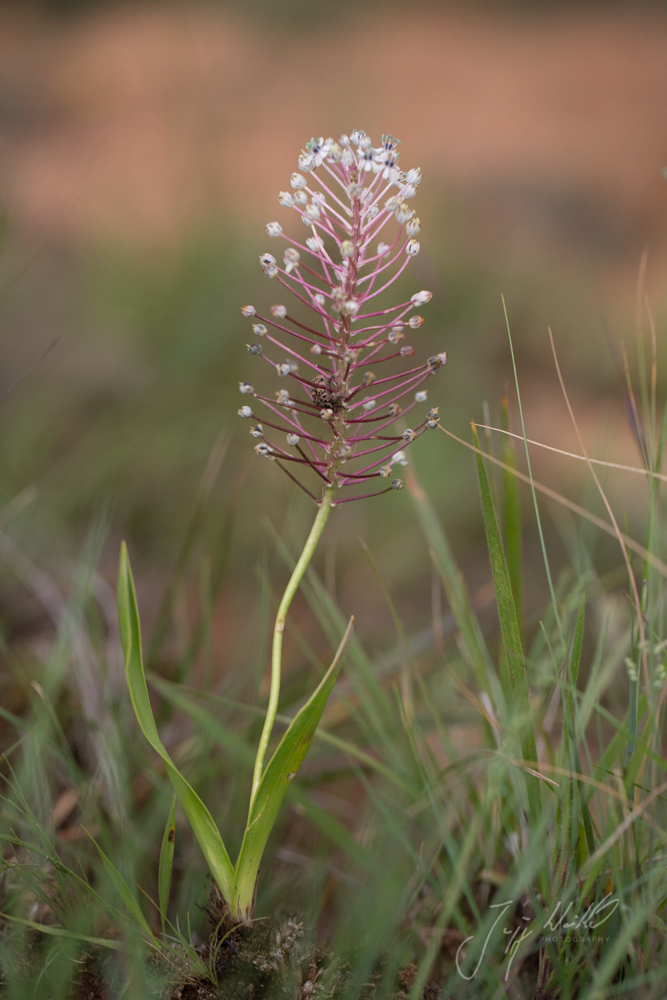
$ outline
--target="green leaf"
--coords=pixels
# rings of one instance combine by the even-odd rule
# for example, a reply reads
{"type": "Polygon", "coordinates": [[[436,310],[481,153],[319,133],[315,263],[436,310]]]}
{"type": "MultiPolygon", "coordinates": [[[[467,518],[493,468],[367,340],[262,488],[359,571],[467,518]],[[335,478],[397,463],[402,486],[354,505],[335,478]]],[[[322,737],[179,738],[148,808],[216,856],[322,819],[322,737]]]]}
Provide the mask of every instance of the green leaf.
{"type": "MultiPolygon", "coordinates": [[[[510,470],[516,469],[516,456],[513,440],[508,436],[504,436],[502,446],[502,461],[510,468],[503,470],[504,516],[504,537],[509,576],[521,635],[523,635],[522,620],[522,544],[521,513],[517,478],[510,470]]],[[[508,401],[506,395],[503,400],[503,427],[509,429],[508,401]]]]}
{"type": "Polygon", "coordinates": [[[160,915],[163,935],[165,930],[166,918],[170,892],[175,845],[175,820],[176,796],[174,796],[163,835],[159,861],[158,878],[158,894],[160,915]]]}
{"type": "Polygon", "coordinates": [[[234,882],[234,870],[224,843],[210,812],[194,790],[178,770],[161,742],[149,700],[142,657],[140,624],[134,584],[126,545],[122,542],[120,557],[118,591],[118,607],[121,638],[124,650],[127,682],[135,714],[144,735],[153,748],[164,760],[168,776],[192,827],[193,831],[223,897],[227,902],[231,902],[234,882]]]}
{"type": "Polygon", "coordinates": [[[150,940],[155,941],[154,936],[144,916],[134,892],[122,875],[105,854],[102,849],[90,833],[86,831],[98,851],[105,869],[113,885],[124,904],[129,914],[150,940]]]}
{"type": "Polygon", "coordinates": [[[284,734],[260,781],[248,821],[236,867],[236,880],[233,899],[233,910],[245,919],[251,917],[258,871],[265,847],[290,783],[295,776],[309,748],[330,694],[341,667],[344,654],[351,637],[354,619],[351,618],[329,669],[309,700],[299,711],[284,734]]]}
{"type": "MultiPolygon", "coordinates": [[[[501,660],[501,681],[510,711],[518,714],[520,722],[520,739],[522,756],[527,762],[537,763],[537,756],[534,732],[532,722],[527,681],[519,627],[508,569],[502,544],[494,502],[482,457],[478,452],[476,459],[483,514],[499,615],[504,655],[501,660]]],[[[532,817],[537,820],[540,814],[540,803],[539,792],[535,779],[527,775],[527,787],[532,817]]],[[[473,424],[474,447],[480,448],[478,435],[473,424]]]]}

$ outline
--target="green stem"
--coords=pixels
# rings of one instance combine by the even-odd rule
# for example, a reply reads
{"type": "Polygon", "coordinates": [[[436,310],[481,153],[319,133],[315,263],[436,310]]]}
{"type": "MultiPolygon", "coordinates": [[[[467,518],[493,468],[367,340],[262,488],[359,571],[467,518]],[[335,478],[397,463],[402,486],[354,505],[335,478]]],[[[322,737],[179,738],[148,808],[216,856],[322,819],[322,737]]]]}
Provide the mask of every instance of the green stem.
{"type": "Polygon", "coordinates": [[[265,757],[277,711],[280,691],[283,636],[286,619],[290,606],[321,537],[333,504],[334,487],[327,487],[320,503],[318,512],[301,554],[290,578],[279,606],[275,622],[273,636],[271,668],[271,680],[268,707],[255,761],[250,804],[250,812],[263,774],[265,757]]]}

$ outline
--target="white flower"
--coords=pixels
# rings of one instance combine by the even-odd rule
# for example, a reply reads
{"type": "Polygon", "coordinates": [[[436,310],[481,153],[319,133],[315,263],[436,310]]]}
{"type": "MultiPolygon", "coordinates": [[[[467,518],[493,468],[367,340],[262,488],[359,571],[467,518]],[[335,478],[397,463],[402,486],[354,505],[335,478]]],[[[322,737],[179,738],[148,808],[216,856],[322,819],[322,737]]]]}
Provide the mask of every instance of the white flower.
{"type": "Polygon", "coordinates": [[[276,392],[276,399],[279,405],[283,405],[290,406],[294,405],[292,400],[290,399],[288,389],[281,389],[276,392]]]}
{"type": "Polygon", "coordinates": [[[369,399],[364,402],[362,406],[363,410],[368,412],[376,407],[376,399],[369,399]]]}
{"type": "Polygon", "coordinates": [[[306,239],[306,245],[312,252],[317,253],[320,251],[323,245],[321,240],[316,234],[315,236],[311,236],[306,239]]]}
{"type": "Polygon", "coordinates": [[[353,256],[355,250],[354,243],[350,240],[343,240],[340,245],[340,253],[343,258],[349,258],[353,256]]]}
{"type": "Polygon", "coordinates": [[[243,316],[247,318],[255,315],[256,311],[254,306],[250,305],[245,305],[247,306],[242,307],[241,311],[243,316]]]}
{"type": "Polygon", "coordinates": [[[315,293],[313,296],[314,300],[320,305],[324,307],[326,300],[325,296],[321,293],[315,293]]]}
{"type": "Polygon", "coordinates": [[[306,192],[301,190],[297,190],[293,196],[293,201],[295,206],[301,207],[305,206],[308,202],[308,196],[306,192]]]}
{"type": "Polygon", "coordinates": [[[392,329],[389,333],[387,337],[388,342],[393,344],[397,344],[404,338],[404,334],[401,328],[396,329],[392,329]]]}
{"type": "Polygon", "coordinates": [[[310,349],[310,353],[316,355],[320,355],[322,352],[322,347],[318,344],[313,344],[313,345],[310,349]]]}
{"type": "Polygon", "coordinates": [[[262,457],[269,457],[273,453],[274,449],[269,445],[265,442],[261,442],[255,446],[255,450],[258,455],[262,457]]]}
{"type": "Polygon", "coordinates": [[[421,181],[422,177],[422,173],[421,168],[413,168],[409,170],[405,176],[405,182],[410,185],[417,187],[421,181]]]}
{"type": "Polygon", "coordinates": [[[260,337],[266,335],[267,331],[267,327],[261,323],[253,324],[253,333],[260,337]]]}
{"type": "Polygon", "coordinates": [[[397,182],[400,178],[400,171],[396,164],[396,154],[392,152],[382,152],[380,156],[374,156],[374,168],[375,172],[380,172],[382,178],[393,183],[397,182]]]}
{"type": "Polygon", "coordinates": [[[287,314],[287,308],[283,305],[274,305],[270,307],[270,309],[272,315],[278,318],[285,318],[287,314]]]}
{"type": "Polygon", "coordinates": [[[387,210],[391,212],[395,212],[399,206],[401,201],[400,197],[397,195],[395,195],[386,200],[384,207],[387,210]]]}
{"type": "Polygon", "coordinates": [[[420,390],[415,393],[415,402],[425,402],[427,398],[427,390],[420,390]]]}
{"type": "Polygon", "coordinates": [[[402,189],[402,197],[407,200],[413,198],[417,193],[415,185],[408,185],[402,189]]]}
{"type": "Polygon", "coordinates": [[[376,204],[369,208],[366,214],[369,219],[373,219],[378,215],[380,210],[379,206],[376,204]]]}
{"type": "Polygon", "coordinates": [[[395,216],[398,223],[402,225],[410,220],[414,214],[414,209],[411,209],[405,202],[401,202],[395,212],[395,216]]]}
{"type": "Polygon", "coordinates": [[[408,320],[408,324],[411,329],[418,329],[423,325],[424,321],[423,317],[419,315],[414,315],[408,320]]]}
{"type": "Polygon", "coordinates": [[[267,277],[271,278],[275,278],[278,274],[278,267],[274,264],[268,264],[264,269],[264,273],[267,277]]]}
{"type": "Polygon", "coordinates": [[[261,424],[258,424],[250,429],[250,434],[255,438],[259,438],[263,437],[263,428],[261,424]]]}
{"type": "Polygon", "coordinates": [[[358,158],[359,160],[359,168],[365,172],[369,172],[375,169],[375,157],[373,149],[369,146],[368,148],[360,150],[358,158]]]}
{"type": "Polygon", "coordinates": [[[401,435],[404,440],[409,443],[415,440],[416,436],[415,431],[408,427],[401,435]]]}
{"type": "Polygon", "coordinates": [[[286,191],[280,191],[278,198],[279,204],[283,207],[292,208],[294,204],[294,200],[292,195],[286,191]]]}
{"type": "Polygon", "coordinates": [[[341,134],[338,141],[342,147],[349,147],[350,143],[350,138],[345,134],[341,134]]]}
{"type": "Polygon", "coordinates": [[[356,144],[356,145],[360,145],[363,140],[368,138],[364,130],[356,129],[350,134],[350,140],[356,144]]]}
{"type": "Polygon", "coordinates": [[[390,460],[392,465],[396,465],[407,466],[408,462],[404,451],[401,450],[394,453],[390,460]]]}
{"type": "Polygon", "coordinates": [[[288,274],[298,266],[300,261],[300,256],[299,251],[291,247],[284,251],[283,257],[285,273],[288,274]]]}
{"type": "Polygon", "coordinates": [[[419,253],[420,249],[420,244],[418,240],[411,239],[407,244],[406,249],[406,253],[410,256],[415,256],[419,253]]]}
{"type": "Polygon", "coordinates": [[[316,221],[320,219],[321,214],[320,209],[316,204],[312,203],[307,205],[304,211],[304,221],[307,221],[307,223],[311,223],[316,221]]]}
{"type": "Polygon", "coordinates": [[[277,237],[281,235],[283,231],[282,228],[278,222],[274,221],[275,222],[269,222],[266,227],[268,235],[272,237],[277,237]]]}
{"type": "Polygon", "coordinates": [[[272,254],[268,253],[262,253],[259,257],[260,264],[264,267],[276,263],[276,258],[272,254]]]}
{"type": "Polygon", "coordinates": [[[333,144],[333,140],[321,137],[318,139],[312,138],[306,145],[306,149],[299,157],[299,168],[307,172],[315,169],[320,166],[329,153],[333,144]]]}
{"type": "Polygon", "coordinates": [[[254,389],[251,383],[244,382],[240,382],[239,385],[239,389],[242,394],[254,394],[254,389]]]}
{"type": "Polygon", "coordinates": [[[423,290],[416,293],[411,297],[411,301],[416,305],[421,305],[426,304],[432,300],[432,292],[427,290],[423,290]]]}
{"type": "Polygon", "coordinates": [[[350,316],[354,316],[358,311],[360,307],[360,303],[355,300],[349,299],[344,302],[341,310],[344,315],[350,316]]]}
{"type": "Polygon", "coordinates": [[[362,195],[363,191],[363,185],[356,183],[352,183],[346,189],[348,197],[352,200],[358,198],[362,195]]]}
{"type": "Polygon", "coordinates": [[[334,162],[340,162],[343,158],[344,154],[344,150],[339,143],[334,142],[330,150],[329,157],[330,161],[334,162]]]}
{"type": "Polygon", "coordinates": [[[421,228],[420,219],[415,216],[408,221],[406,227],[406,232],[410,237],[414,237],[418,235],[421,228]]]}
{"type": "Polygon", "coordinates": [[[291,176],[290,180],[290,184],[293,189],[300,190],[307,186],[307,181],[305,177],[295,171],[291,176]]]}
{"type": "Polygon", "coordinates": [[[294,447],[299,444],[300,440],[299,435],[293,433],[289,433],[286,435],[287,445],[294,447]]]}
{"type": "Polygon", "coordinates": [[[377,255],[381,257],[385,256],[389,253],[391,248],[389,244],[385,242],[380,242],[377,247],[377,255]]]}
{"type": "Polygon", "coordinates": [[[252,410],[250,406],[244,404],[238,411],[238,415],[244,418],[248,418],[252,417],[252,410]]]}
{"type": "Polygon", "coordinates": [[[289,363],[284,363],[282,364],[277,364],[276,369],[279,376],[284,377],[288,376],[291,372],[291,367],[289,363]]]}

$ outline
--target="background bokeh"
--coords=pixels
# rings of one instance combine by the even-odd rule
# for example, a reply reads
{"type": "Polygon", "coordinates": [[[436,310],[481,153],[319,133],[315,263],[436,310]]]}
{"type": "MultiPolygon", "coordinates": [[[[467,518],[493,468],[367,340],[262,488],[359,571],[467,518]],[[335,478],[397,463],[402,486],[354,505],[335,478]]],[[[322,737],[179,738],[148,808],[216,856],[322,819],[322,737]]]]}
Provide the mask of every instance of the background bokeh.
{"type": "MultiPolygon", "coordinates": [[[[402,139],[401,165],[425,171],[416,206],[423,223],[422,250],[407,284],[435,292],[416,349],[447,350],[451,362],[430,391],[447,427],[467,438],[470,419],[483,420],[485,402],[495,423],[512,373],[501,298],[507,298],[530,437],[577,451],[551,360],[546,329],[551,325],[578,415],[592,454],[637,466],[640,460],[622,394],[621,343],[635,355],[638,274],[645,254],[644,292],[650,302],[660,341],[666,315],[667,235],[667,15],[654,4],[480,3],[89,3],[71,1],[0,6],[0,198],[4,215],[0,267],[0,369],[3,391],[39,362],[2,400],[0,439],[2,527],[13,543],[0,579],[0,609],[12,654],[29,663],[53,631],[29,566],[48,574],[65,590],[93,525],[105,525],[99,593],[114,579],[119,539],[129,539],[144,615],[150,628],[197,505],[206,469],[217,465],[176,612],[186,621],[222,546],[228,554],[225,582],[214,609],[213,671],[232,674],[260,655],[254,609],[265,564],[277,583],[282,573],[267,518],[288,544],[301,537],[311,509],[272,465],[255,459],[245,425],[236,419],[239,379],[253,375],[239,306],[248,301],[269,305],[276,293],[257,266],[268,219],[291,220],[276,202],[309,136],[366,128],[376,140],[386,131],[402,139]]],[[[405,495],[342,508],[334,521],[319,565],[344,608],[356,612],[360,635],[381,651],[390,620],[358,542],[367,540],[410,628],[427,628],[432,612],[430,563],[405,495]]],[[[471,455],[439,433],[421,441],[410,457],[434,499],[474,590],[489,580],[471,455]]],[[[592,509],[598,506],[579,463],[535,451],[536,476],[592,509]]],[[[621,515],[638,524],[645,494],[637,478],[609,472],[606,479],[621,515]]],[[[539,607],[544,592],[535,539],[527,537],[530,611],[539,607]]],[[[566,558],[563,520],[549,507],[548,527],[555,565],[566,558]]],[[[306,636],[324,643],[299,604],[306,636]]],[[[619,557],[600,543],[601,564],[619,557]]]]}

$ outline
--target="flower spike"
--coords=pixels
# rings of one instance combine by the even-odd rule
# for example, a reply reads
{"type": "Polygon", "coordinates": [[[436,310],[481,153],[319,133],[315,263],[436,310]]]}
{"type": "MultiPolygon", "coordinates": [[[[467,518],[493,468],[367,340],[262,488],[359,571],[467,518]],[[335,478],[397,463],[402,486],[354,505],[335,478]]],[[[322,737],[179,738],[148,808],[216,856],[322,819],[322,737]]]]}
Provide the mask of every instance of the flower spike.
{"type": "MultiPolygon", "coordinates": [[[[435,407],[422,418],[413,413],[410,427],[392,432],[392,424],[426,401],[428,391],[420,386],[447,362],[445,351],[405,368],[405,360],[415,355],[415,348],[403,339],[422,327],[425,318],[412,311],[431,301],[431,291],[417,291],[408,301],[378,310],[374,300],[387,291],[419,252],[420,223],[411,204],[421,180],[421,169],[399,170],[399,140],[387,134],[376,148],[367,133],[359,129],[338,138],[311,138],[298,158],[298,170],[290,177],[290,191],[279,192],[279,206],[297,214],[310,234],[293,238],[277,220],[267,223],[267,235],[287,241],[283,254],[262,253],[259,261],[266,276],[282,285],[290,305],[276,304],[263,316],[252,306],[243,306],[242,315],[253,320],[253,333],[267,343],[247,345],[250,354],[266,361],[291,388],[278,390],[274,400],[258,394],[248,380],[239,387],[270,413],[250,433],[263,437],[256,454],[271,459],[314,499],[305,481],[334,492],[334,504],[374,496],[402,486],[402,480],[395,479],[388,488],[349,497],[346,488],[375,477],[388,479],[395,465],[406,465],[405,448],[440,420],[435,407]],[[379,376],[367,366],[388,365],[379,376]],[[269,440],[263,426],[276,433],[269,440]]],[[[253,407],[242,406],[239,415],[256,417],[253,407]]]]}

